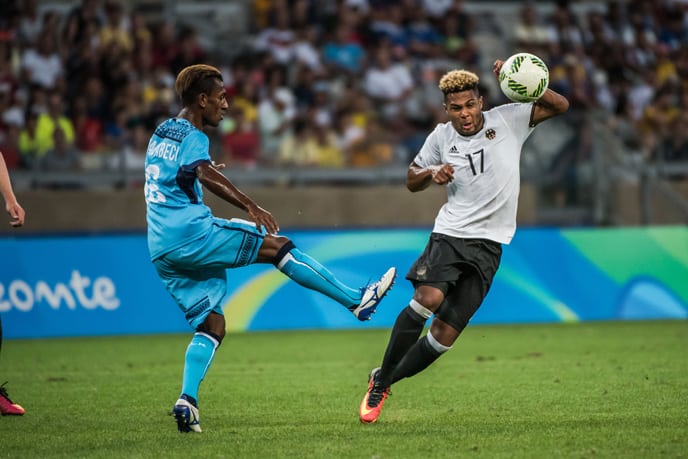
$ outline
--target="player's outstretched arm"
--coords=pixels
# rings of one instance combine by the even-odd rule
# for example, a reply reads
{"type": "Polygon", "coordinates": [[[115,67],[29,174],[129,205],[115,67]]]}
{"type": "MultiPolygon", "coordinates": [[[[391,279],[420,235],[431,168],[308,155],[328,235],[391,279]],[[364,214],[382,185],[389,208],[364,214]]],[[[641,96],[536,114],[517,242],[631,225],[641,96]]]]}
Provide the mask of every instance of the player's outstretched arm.
{"type": "Polygon", "coordinates": [[[277,234],[279,230],[279,225],[273,216],[267,211],[259,206],[249,197],[232,184],[230,180],[221,173],[217,165],[208,162],[200,165],[196,168],[196,173],[199,180],[206,188],[214,194],[233,205],[247,212],[250,218],[259,227],[264,227],[268,233],[277,234]]]}
{"type": "Polygon", "coordinates": [[[25,211],[18,202],[13,191],[7,167],[1,152],[0,153],[0,192],[5,202],[5,207],[7,212],[10,216],[10,225],[16,227],[23,225],[25,217],[25,211]]]}
{"type": "Polygon", "coordinates": [[[445,185],[453,180],[454,172],[454,168],[448,164],[424,168],[412,161],[407,172],[407,177],[406,184],[408,189],[413,192],[421,191],[427,188],[433,182],[439,185],[445,185]]]}
{"type": "Polygon", "coordinates": [[[548,88],[542,96],[535,102],[531,118],[531,125],[534,126],[547,119],[564,113],[569,109],[569,101],[562,95],[548,88]]]}

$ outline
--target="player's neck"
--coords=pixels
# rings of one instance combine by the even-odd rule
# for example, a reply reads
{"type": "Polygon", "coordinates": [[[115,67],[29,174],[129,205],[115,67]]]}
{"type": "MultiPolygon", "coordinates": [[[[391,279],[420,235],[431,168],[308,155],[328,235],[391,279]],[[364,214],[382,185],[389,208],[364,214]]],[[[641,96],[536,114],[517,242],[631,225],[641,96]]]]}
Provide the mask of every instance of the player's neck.
{"type": "Polygon", "coordinates": [[[187,107],[183,107],[176,117],[178,118],[185,119],[191,123],[195,127],[200,130],[204,129],[203,128],[202,116],[198,113],[195,112],[187,107]]]}

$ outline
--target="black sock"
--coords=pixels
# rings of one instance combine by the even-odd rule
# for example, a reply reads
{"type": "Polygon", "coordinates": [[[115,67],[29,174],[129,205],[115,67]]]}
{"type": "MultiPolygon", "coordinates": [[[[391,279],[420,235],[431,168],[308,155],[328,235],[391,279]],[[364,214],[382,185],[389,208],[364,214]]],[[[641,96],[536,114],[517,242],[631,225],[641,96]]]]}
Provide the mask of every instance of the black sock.
{"type": "Polygon", "coordinates": [[[426,368],[438,358],[442,354],[432,347],[428,341],[426,336],[416,342],[416,343],[407,353],[401,361],[396,367],[393,372],[390,379],[390,385],[404,378],[410,377],[420,372],[426,368]]]}
{"type": "Polygon", "coordinates": [[[395,368],[409,350],[417,341],[425,325],[426,319],[416,312],[408,305],[398,316],[392,330],[391,334],[383,360],[381,370],[378,375],[377,380],[382,382],[385,387],[392,384],[385,384],[390,378],[395,368]]]}

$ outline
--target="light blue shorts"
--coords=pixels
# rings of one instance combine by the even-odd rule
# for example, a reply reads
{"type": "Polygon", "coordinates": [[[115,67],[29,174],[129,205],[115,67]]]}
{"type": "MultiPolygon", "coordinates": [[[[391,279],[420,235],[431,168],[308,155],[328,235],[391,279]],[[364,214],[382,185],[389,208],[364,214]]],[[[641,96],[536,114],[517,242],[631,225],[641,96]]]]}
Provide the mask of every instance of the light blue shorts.
{"type": "Polygon", "coordinates": [[[254,223],[239,219],[230,220],[215,218],[211,231],[205,236],[170,252],[152,262],[155,267],[166,288],[185,315],[186,320],[195,331],[200,326],[211,311],[222,314],[222,302],[226,294],[227,280],[226,269],[250,265],[255,261],[266,233],[264,229],[258,229],[254,223]]]}

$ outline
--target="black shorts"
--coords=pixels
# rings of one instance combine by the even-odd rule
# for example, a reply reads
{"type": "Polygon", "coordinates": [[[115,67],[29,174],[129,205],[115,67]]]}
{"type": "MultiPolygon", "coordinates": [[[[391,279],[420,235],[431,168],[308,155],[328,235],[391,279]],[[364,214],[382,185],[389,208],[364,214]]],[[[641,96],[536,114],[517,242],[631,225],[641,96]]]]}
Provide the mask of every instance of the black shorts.
{"type": "Polygon", "coordinates": [[[489,290],[501,260],[502,248],[500,243],[484,239],[466,239],[453,237],[437,233],[432,233],[424,251],[411,267],[406,276],[416,288],[422,285],[429,285],[439,289],[444,293],[444,301],[434,315],[461,332],[482,303],[489,290]]]}

